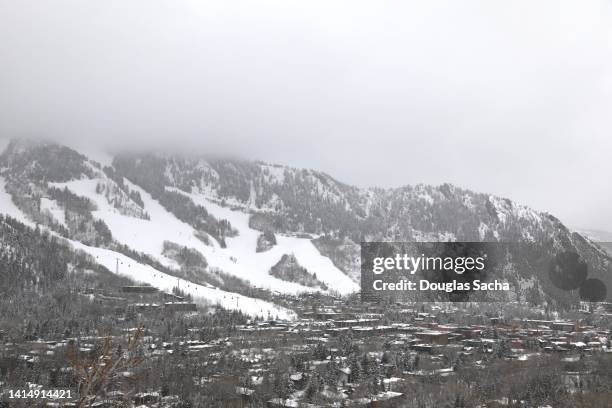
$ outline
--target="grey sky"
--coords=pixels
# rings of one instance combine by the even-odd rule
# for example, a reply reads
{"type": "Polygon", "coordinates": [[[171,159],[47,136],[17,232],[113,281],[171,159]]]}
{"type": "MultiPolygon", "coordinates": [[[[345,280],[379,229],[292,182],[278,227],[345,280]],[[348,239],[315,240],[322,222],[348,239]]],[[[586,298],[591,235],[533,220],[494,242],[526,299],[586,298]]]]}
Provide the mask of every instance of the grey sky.
{"type": "Polygon", "coordinates": [[[350,184],[387,186],[450,182],[479,191],[495,193],[555,214],[571,225],[612,230],[612,192],[609,181],[612,170],[612,8],[609,1],[520,0],[376,1],[160,1],[148,0],[62,1],[1,0],[0,5],[0,131],[3,137],[30,135],[75,139],[115,147],[129,145],[210,151],[236,154],[295,166],[318,168],[350,184]]]}

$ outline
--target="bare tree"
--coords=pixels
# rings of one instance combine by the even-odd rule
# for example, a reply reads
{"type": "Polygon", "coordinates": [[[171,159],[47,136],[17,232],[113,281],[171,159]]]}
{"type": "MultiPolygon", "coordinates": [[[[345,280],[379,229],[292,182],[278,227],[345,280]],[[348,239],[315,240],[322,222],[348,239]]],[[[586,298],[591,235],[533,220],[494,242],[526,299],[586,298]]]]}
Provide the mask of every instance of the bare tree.
{"type": "Polygon", "coordinates": [[[119,385],[125,372],[129,372],[141,364],[142,358],[138,356],[137,349],[144,335],[144,328],[140,328],[128,336],[127,350],[122,353],[113,353],[113,336],[106,337],[99,350],[92,356],[82,357],[75,341],[70,342],[66,355],[68,361],[78,382],[79,398],[77,404],[77,408],[91,407],[96,400],[106,395],[109,387],[119,385]]]}

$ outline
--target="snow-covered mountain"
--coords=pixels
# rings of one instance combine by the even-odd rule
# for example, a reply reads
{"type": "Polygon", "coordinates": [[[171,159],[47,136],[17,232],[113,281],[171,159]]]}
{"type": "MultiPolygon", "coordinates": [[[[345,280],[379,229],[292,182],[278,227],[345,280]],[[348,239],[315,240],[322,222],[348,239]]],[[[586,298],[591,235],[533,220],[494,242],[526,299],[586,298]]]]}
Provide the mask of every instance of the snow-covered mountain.
{"type": "MultiPolygon", "coordinates": [[[[321,172],[248,161],[226,160],[196,156],[168,156],[148,154],[124,154],[113,156],[81,152],[56,144],[15,140],[8,144],[0,157],[1,175],[0,210],[30,225],[39,224],[70,241],[74,247],[90,254],[102,265],[115,273],[118,259],[119,273],[161,287],[171,285],[171,280],[183,279],[195,296],[253,313],[252,302],[259,302],[259,310],[279,312],[276,306],[254,298],[257,291],[289,293],[324,291],[346,294],[359,291],[359,241],[479,241],[532,242],[579,252],[595,266],[590,275],[610,283],[609,258],[598,246],[576,233],[570,231],[554,217],[491,195],[476,193],[450,185],[432,186],[420,185],[389,189],[364,189],[344,184],[321,172]]],[[[526,290],[536,288],[544,295],[552,296],[535,264],[527,261],[508,274],[526,290]]]]}

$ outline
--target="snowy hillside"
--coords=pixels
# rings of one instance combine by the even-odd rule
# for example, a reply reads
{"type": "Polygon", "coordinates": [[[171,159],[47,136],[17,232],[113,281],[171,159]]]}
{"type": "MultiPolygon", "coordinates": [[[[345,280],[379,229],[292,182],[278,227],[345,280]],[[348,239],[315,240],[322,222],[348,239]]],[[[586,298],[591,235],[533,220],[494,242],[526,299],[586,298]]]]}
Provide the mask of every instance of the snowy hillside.
{"type": "MultiPolygon", "coordinates": [[[[268,318],[291,319],[295,318],[295,313],[270,302],[251,298],[234,293],[224,291],[214,287],[199,285],[161,272],[148,265],[142,264],[122,254],[107,249],[91,247],[76,241],[65,239],[76,251],[82,251],[92,256],[95,262],[113,272],[117,272],[139,283],[148,284],[164,291],[171,292],[174,287],[179,287],[186,294],[191,295],[196,302],[215,306],[219,305],[227,310],[237,310],[254,317],[258,316],[268,318]]],[[[4,189],[4,180],[0,179],[0,212],[18,220],[29,226],[34,227],[33,223],[29,221],[25,214],[14,205],[9,194],[4,189]]],[[[88,183],[77,183],[77,186],[82,187],[88,183]]]]}
{"type": "Polygon", "coordinates": [[[162,255],[164,241],[169,241],[182,246],[195,249],[203,255],[210,266],[219,268],[223,271],[249,281],[258,286],[285,293],[296,293],[314,289],[275,278],[267,273],[273,265],[285,254],[294,254],[303,266],[312,271],[316,271],[321,280],[342,294],[357,291],[357,284],[335,267],[331,261],[320,254],[309,239],[279,236],[277,245],[269,251],[261,253],[256,252],[257,231],[250,228],[248,224],[249,214],[239,211],[233,211],[213,203],[201,195],[184,195],[204,207],[216,218],[228,220],[238,232],[237,236],[226,240],[226,248],[221,248],[217,242],[211,239],[211,245],[207,245],[197,238],[192,227],[179,220],[156,201],[146,192],[136,185],[129,183],[130,188],[139,192],[144,202],[144,209],[149,215],[151,219],[145,220],[124,215],[110,205],[101,194],[96,193],[96,186],[100,179],[82,179],[63,183],[53,183],[52,185],[61,189],[67,188],[78,196],[85,197],[95,203],[97,210],[92,212],[93,216],[104,221],[117,241],[137,251],[153,256],[168,267],[177,267],[176,263],[162,255]]]}
{"type": "MultiPolygon", "coordinates": [[[[552,215],[535,211],[504,198],[474,192],[447,184],[437,186],[419,185],[388,189],[372,188],[364,189],[344,184],[321,172],[247,161],[145,154],[111,156],[82,149],[77,151],[64,146],[24,141],[9,142],[0,158],[2,184],[1,211],[49,229],[58,235],[75,242],[112,271],[118,258],[135,267],[134,278],[159,286],[166,285],[161,276],[189,281],[202,299],[242,308],[240,299],[246,304],[261,291],[267,293],[266,301],[275,292],[290,294],[317,291],[346,294],[359,291],[359,241],[456,241],[528,242],[553,250],[575,251],[594,264],[592,276],[612,283],[608,268],[611,260],[599,247],[568,229],[552,215]],[[177,255],[180,251],[198,265],[186,264],[177,255]],[[239,299],[235,305],[227,299],[239,299]]],[[[530,282],[530,287],[517,284],[519,291],[513,298],[524,300],[528,291],[539,290],[557,298],[571,295],[554,293],[535,259],[527,259],[523,253],[517,253],[506,277],[509,281],[530,282]]],[[[273,313],[274,306],[261,304],[259,310],[273,313]]],[[[122,274],[133,269],[120,267],[122,274]]]]}
{"type": "Polygon", "coordinates": [[[115,271],[118,265],[119,273],[132,279],[137,282],[148,284],[164,291],[171,292],[174,287],[179,287],[184,293],[192,296],[195,302],[213,305],[218,305],[229,310],[238,310],[247,315],[283,319],[295,319],[295,313],[270,302],[251,298],[212,287],[197,284],[159,272],[150,266],[141,264],[122,254],[101,248],[89,247],[77,242],[72,242],[75,249],[83,251],[93,256],[96,262],[104,266],[111,271],[115,271]]]}
{"type": "Polygon", "coordinates": [[[10,194],[7,193],[5,189],[6,181],[0,177],[0,212],[5,215],[7,215],[18,220],[31,227],[34,227],[34,225],[22,212],[14,203],[10,194]]]}

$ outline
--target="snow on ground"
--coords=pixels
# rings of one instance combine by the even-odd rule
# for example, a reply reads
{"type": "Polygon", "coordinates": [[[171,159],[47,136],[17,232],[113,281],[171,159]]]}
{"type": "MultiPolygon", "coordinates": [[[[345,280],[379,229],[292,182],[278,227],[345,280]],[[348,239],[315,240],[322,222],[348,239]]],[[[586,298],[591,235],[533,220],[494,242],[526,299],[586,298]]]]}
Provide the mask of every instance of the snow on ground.
{"type": "Polygon", "coordinates": [[[65,213],[63,209],[58,205],[56,201],[46,198],[41,198],[40,202],[40,206],[41,212],[46,210],[52,215],[53,219],[62,225],[66,227],[65,213]]]}
{"type": "Polygon", "coordinates": [[[160,208],[154,208],[154,206],[145,206],[152,220],[147,220],[123,215],[107,201],[103,195],[96,193],[96,186],[99,179],[81,179],[63,183],[52,183],[59,188],[66,187],[75,194],[88,198],[95,203],[97,210],[92,212],[93,216],[104,221],[110,229],[114,238],[119,242],[127,245],[133,249],[153,256],[166,266],[173,267],[177,266],[174,262],[162,256],[163,242],[167,240],[187,246],[194,247],[198,245],[203,245],[193,234],[193,229],[172,216],[166,216],[167,212],[158,204],[160,208]]]}
{"type": "Polygon", "coordinates": [[[311,272],[317,274],[317,278],[342,293],[349,293],[358,290],[358,285],[333,265],[329,259],[321,255],[311,242],[307,239],[277,236],[278,245],[268,252],[256,253],[256,242],[259,232],[248,228],[248,214],[216,205],[200,195],[190,195],[194,201],[203,206],[215,217],[228,219],[239,232],[237,237],[226,239],[227,248],[222,248],[217,244],[208,246],[194,236],[194,228],[179,220],[137,185],[127,182],[130,188],[140,193],[151,220],[144,220],[122,215],[106,201],[103,196],[95,192],[96,179],[82,179],[54,185],[60,188],[66,187],[78,195],[87,197],[96,203],[98,210],[93,212],[94,217],[104,220],[110,229],[115,239],[137,251],[151,255],[168,267],[177,267],[174,262],[162,256],[163,243],[165,240],[196,249],[204,255],[210,267],[216,267],[225,272],[249,281],[257,286],[285,293],[296,293],[314,290],[295,283],[283,281],[268,274],[269,268],[279,261],[283,254],[294,254],[300,264],[311,272]]]}
{"type": "Polygon", "coordinates": [[[429,193],[425,192],[422,192],[418,194],[417,198],[424,201],[428,204],[431,205],[434,203],[434,199],[433,198],[429,193]]]}
{"type": "MultiPolygon", "coordinates": [[[[141,264],[122,254],[110,250],[87,246],[81,243],[66,239],[76,250],[82,250],[92,256],[97,263],[115,273],[119,261],[119,273],[128,277],[137,282],[146,283],[165,291],[171,291],[177,284],[184,291],[192,295],[196,303],[218,305],[230,310],[239,310],[250,316],[258,316],[285,319],[295,319],[295,313],[272,303],[263,300],[251,298],[214,288],[195,284],[163,273],[148,265],[141,264]]],[[[0,177],[0,213],[8,215],[31,227],[35,227],[33,223],[29,221],[20,209],[15,206],[5,188],[5,180],[0,177]]],[[[88,183],[84,183],[79,187],[85,187],[88,183]]],[[[139,219],[124,217],[134,221],[139,219]]],[[[101,195],[102,202],[107,202],[101,195]]],[[[81,182],[90,180],[78,180],[81,182]]],[[[93,186],[95,190],[95,179],[93,186]]]]}
{"type": "Polygon", "coordinates": [[[494,196],[489,196],[489,200],[493,205],[500,223],[505,224],[507,220],[508,216],[506,207],[507,203],[503,202],[502,201],[502,200],[494,196]]]}
{"type": "Polygon", "coordinates": [[[36,227],[25,215],[13,202],[10,194],[6,192],[5,186],[6,184],[4,178],[0,177],[0,213],[4,214],[16,219],[25,224],[33,228],[36,227]]]}
{"type": "Polygon", "coordinates": [[[233,227],[239,231],[238,237],[226,238],[227,249],[218,248],[217,252],[224,252],[232,255],[236,258],[236,262],[226,267],[230,273],[238,274],[240,269],[250,270],[249,279],[256,284],[263,284],[272,278],[268,273],[270,267],[277,263],[284,254],[294,254],[300,264],[310,272],[317,274],[317,278],[341,293],[350,293],[358,290],[358,285],[334,265],[330,259],[322,255],[312,243],[310,239],[291,237],[276,234],[277,244],[271,249],[261,253],[256,252],[256,243],[260,232],[249,227],[248,223],[250,214],[244,212],[232,210],[214,203],[201,194],[189,194],[180,192],[192,199],[195,203],[204,206],[210,214],[219,219],[227,219],[233,227]]]}
{"type": "Polygon", "coordinates": [[[488,225],[482,222],[480,222],[480,224],[478,228],[480,240],[482,241],[485,239],[486,235],[486,234],[489,230],[489,229],[488,225]]]}
{"type": "Polygon", "coordinates": [[[285,319],[295,319],[295,313],[272,303],[263,300],[246,297],[239,294],[224,291],[219,289],[196,284],[161,272],[148,265],[141,264],[122,254],[106,249],[90,247],[78,242],[70,241],[75,249],[82,250],[92,256],[98,264],[104,266],[111,271],[115,272],[118,263],[119,274],[126,276],[137,282],[148,284],[164,291],[171,292],[173,287],[179,286],[184,292],[190,294],[196,303],[218,305],[230,310],[238,310],[252,317],[258,316],[285,319]]]}

